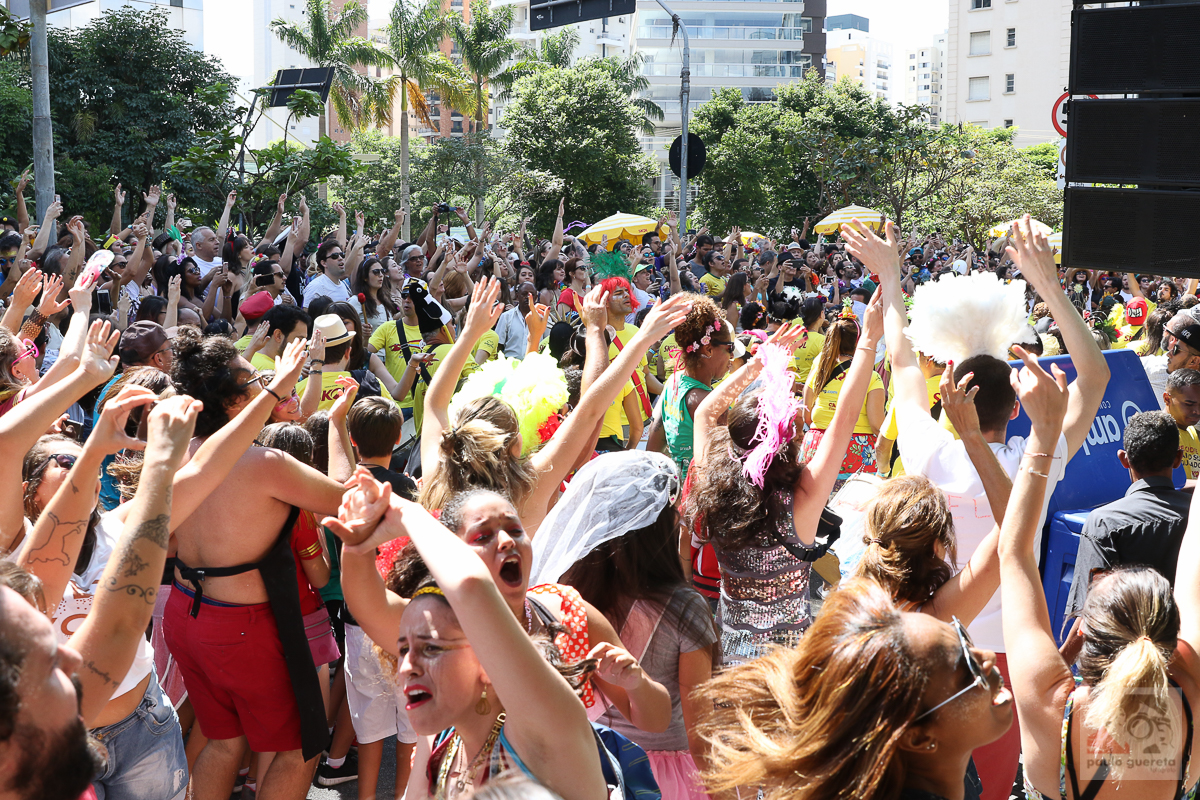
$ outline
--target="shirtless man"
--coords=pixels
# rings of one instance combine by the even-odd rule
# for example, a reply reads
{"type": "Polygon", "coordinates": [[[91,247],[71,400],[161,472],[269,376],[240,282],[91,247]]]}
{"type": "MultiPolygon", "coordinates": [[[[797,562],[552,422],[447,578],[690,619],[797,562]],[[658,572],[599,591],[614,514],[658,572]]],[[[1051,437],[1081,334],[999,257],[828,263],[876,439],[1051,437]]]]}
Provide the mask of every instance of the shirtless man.
{"type": "MultiPolygon", "coordinates": [[[[286,600],[287,568],[295,576],[286,535],[294,506],[320,514],[336,513],[343,491],[342,486],[276,449],[253,447],[241,454],[225,478],[175,530],[179,566],[164,617],[165,640],[182,669],[199,724],[209,742],[197,758],[193,772],[194,797],[200,800],[224,800],[230,795],[245,748],[277,753],[261,783],[261,799],[305,797],[322,745],[301,721],[312,722],[304,690],[316,687],[315,670],[288,656],[288,619],[280,619],[280,600],[286,600]],[[285,555],[284,588],[274,582],[285,555]],[[245,571],[223,576],[214,573],[237,565],[245,571]]],[[[176,341],[176,388],[204,402],[188,457],[251,403],[261,407],[264,424],[277,397],[290,392],[304,357],[304,342],[289,344],[270,388],[227,339],[187,337],[176,341]]],[[[321,741],[326,734],[318,690],[316,699],[321,741]]]]}

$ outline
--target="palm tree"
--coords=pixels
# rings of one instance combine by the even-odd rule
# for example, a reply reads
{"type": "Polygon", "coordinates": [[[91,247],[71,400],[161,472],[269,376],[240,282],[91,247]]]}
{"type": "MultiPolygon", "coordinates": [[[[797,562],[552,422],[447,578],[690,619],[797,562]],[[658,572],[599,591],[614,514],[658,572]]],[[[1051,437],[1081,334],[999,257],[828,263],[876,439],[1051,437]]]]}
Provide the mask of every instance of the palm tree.
{"type": "Polygon", "coordinates": [[[655,131],[654,121],[661,121],[664,117],[664,110],[651,100],[639,95],[650,88],[650,83],[643,73],[644,53],[636,52],[621,58],[612,57],[595,60],[595,63],[607,71],[620,87],[629,93],[631,101],[643,114],[642,131],[648,135],[653,135],[655,131]]]}
{"type": "MultiPolygon", "coordinates": [[[[517,77],[508,64],[522,52],[521,45],[509,37],[512,25],[513,5],[491,10],[489,0],[472,0],[470,7],[470,21],[456,15],[453,21],[452,34],[458,45],[464,70],[470,75],[475,113],[474,133],[481,134],[490,128],[487,118],[489,103],[488,85],[511,86],[517,77]]],[[[477,225],[482,224],[484,200],[482,196],[475,198],[477,225]]],[[[482,164],[478,164],[477,171],[482,174],[482,164]]]]}
{"type": "Polygon", "coordinates": [[[439,94],[442,104],[469,115],[475,108],[468,75],[438,49],[442,39],[451,32],[455,13],[443,13],[440,0],[425,0],[420,4],[411,4],[406,0],[395,0],[388,29],[388,49],[396,82],[392,91],[399,89],[401,104],[401,205],[405,212],[402,235],[406,241],[410,235],[409,193],[409,133],[407,119],[409,107],[421,122],[430,127],[434,127],[425,93],[432,90],[439,94]]]}
{"type": "MultiPolygon", "coordinates": [[[[387,52],[373,43],[353,35],[355,29],[369,19],[367,9],[355,0],[349,0],[338,13],[333,13],[328,0],[306,0],[305,25],[278,18],[269,25],[279,39],[317,66],[334,69],[330,98],[339,123],[346,128],[362,128],[369,122],[386,125],[391,117],[390,91],[387,81],[380,81],[357,71],[354,67],[385,66],[392,62],[387,52]]],[[[325,136],[325,119],[323,114],[320,120],[320,134],[325,136]]]]}
{"type": "Polygon", "coordinates": [[[538,48],[525,48],[519,56],[519,60],[494,82],[498,90],[498,99],[504,101],[512,100],[515,84],[520,78],[542,70],[556,68],[570,68],[574,62],[574,53],[581,40],[580,35],[575,27],[564,27],[542,39],[538,48]]]}

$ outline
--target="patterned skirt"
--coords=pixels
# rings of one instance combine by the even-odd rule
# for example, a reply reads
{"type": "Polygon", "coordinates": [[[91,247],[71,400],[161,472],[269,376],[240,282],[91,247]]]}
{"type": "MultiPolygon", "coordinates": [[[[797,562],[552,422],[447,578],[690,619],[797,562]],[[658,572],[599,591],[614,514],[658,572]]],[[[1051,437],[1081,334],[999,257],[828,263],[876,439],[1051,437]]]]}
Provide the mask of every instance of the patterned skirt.
{"type": "MultiPolygon", "coordinates": [[[[833,493],[837,492],[850,477],[859,472],[873,474],[877,472],[875,449],[877,438],[875,434],[866,434],[854,433],[851,438],[840,468],[838,478],[834,486],[833,493]]],[[[802,458],[806,463],[814,456],[826,431],[822,429],[811,428],[806,432],[802,445],[802,458]]]]}

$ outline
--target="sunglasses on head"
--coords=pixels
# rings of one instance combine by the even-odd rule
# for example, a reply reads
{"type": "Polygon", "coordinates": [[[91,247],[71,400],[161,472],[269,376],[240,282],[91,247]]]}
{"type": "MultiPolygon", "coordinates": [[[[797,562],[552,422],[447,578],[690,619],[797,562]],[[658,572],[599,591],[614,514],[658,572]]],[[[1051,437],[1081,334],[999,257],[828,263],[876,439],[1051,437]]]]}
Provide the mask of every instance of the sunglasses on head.
{"type": "Polygon", "coordinates": [[[958,637],[962,655],[972,679],[971,683],[942,702],[917,716],[913,721],[915,723],[931,715],[939,709],[957,699],[976,687],[987,690],[989,684],[981,666],[976,660],[971,651],[973,644],[965,628],[955,615],[952,619],[952,624],[958,637]]]}

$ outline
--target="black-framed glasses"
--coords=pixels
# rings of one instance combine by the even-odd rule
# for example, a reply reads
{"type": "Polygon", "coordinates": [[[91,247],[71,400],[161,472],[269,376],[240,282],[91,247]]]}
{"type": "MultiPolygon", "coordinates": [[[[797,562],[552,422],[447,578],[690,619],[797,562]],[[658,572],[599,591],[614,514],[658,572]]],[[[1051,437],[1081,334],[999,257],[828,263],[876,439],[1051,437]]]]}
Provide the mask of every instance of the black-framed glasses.
{"type": "Polygon", "coordinates": [[[385,273],[385,271],[381,269],[370,269],[370,275],[375,276],[383,276],[385,273]]]}
{"type": "Polygon", "coordinates": [[[965,628],[955,615],[951,623],[957,633],[962,651],[962,655],[973,679],[969,685],[937,705],[917,716],[913,721],[917,722],[931,715],[936,711],[957,699],[976,687],[987,690],[989,684],[981,666],[975,659],[971,651],[973,644],[965,628]]]}
{"type": "Polygon", "coordinates": [[[276,278],[282,278],[286,277],[284,272],[280,271],[275,271],[277,272],[272,272],[272,276],[276,278]]]}
{"type": "Polygon", "coordinates": [[[710,343],[714,347],[723,347],[728,349],[731,354],[733,352],[735,343],[733,341],[719,342],[714,341],[710,343]]]}
{"type": "Polygon", "coordinates": [[[342,252],[338,252],[334,253],[331,253],[326,256],[326,260],[333,258],[344,259],[346,255],[342,252]]]}

